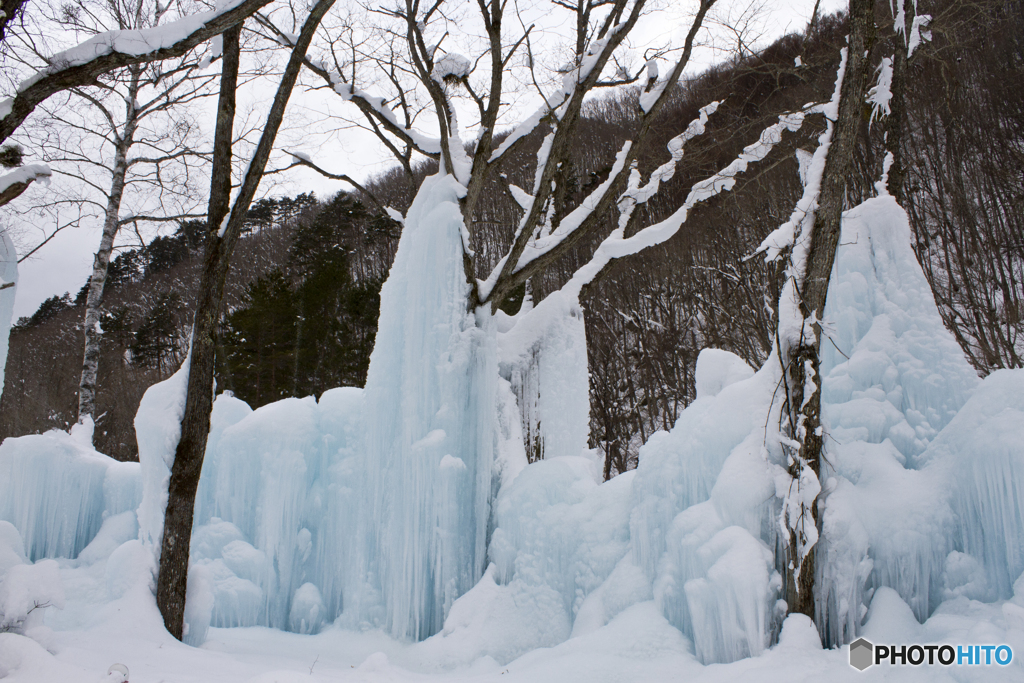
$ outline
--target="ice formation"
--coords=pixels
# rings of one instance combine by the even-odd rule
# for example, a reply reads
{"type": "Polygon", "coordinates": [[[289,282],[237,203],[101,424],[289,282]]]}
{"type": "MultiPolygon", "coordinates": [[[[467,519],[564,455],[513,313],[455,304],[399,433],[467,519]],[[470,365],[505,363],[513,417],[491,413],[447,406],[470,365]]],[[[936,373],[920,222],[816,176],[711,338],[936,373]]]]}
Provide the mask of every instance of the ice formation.
{"type": "Polygon", "coordinates": [[[0,446],[0,519],[14,524],[24,541],[24,552],[31,561],[53,557],[76,558],[96,536],[105,520],[124,512],[137,509],[141,499],[139,464],[118,462],[96,451],[64,432],[52,431],[45,434],[6,439],[0,446]]]}
{"type": "Polygon", "coordinates": [[[438,631],[455,598],[469,590],[483,574],[492,483],[497,383],[494,328],[467,311],[467,290],[461,258],[462,242],[457,183],[452,178],[428,178],[408,214],[392,274],[382,290],[378,335],[365,390],[346,388],[328,391],[319,399],[287,399],[251,412],[243,402],[225,395],[216,401],[197,502],[193,562],[209,571],[216,600],[211,618],[214,626],[269,625],[308,633],[340,618],[348,626],[382,626],[398,637],[418,640],[438,631]]]}
{"type": "Polygon", "coordinates": [[[467,313],[468,289],[462,263],[462,221],[458,198],[463,188],[450,176],[427,178],[410,208],[392,270],[381,292],[381,314],[365,390],[367,419],[364,449],[368,462],[365,494],[367,503],[362,509],[364,570],[379,577],[387,626],[396,636],[420,639],[439,630],[453,601],[478,581],[484,569],[493,457],[496,378],[495,329],[485,313],[467,313]]]}
{"type": "MultiPolygon", "coordinates": [[[[923,621],[946,601],[1001,600],[1024,593],[1024,452],[1019,435],[1024,419],[1024,371],[1002,371],[980,382],[944,328],[913,252],[905,215],[890,197],[880,197],[847,211],[827,309],[822,363],[824,418],[829,433],[819,545],[820,624],[786,616],[777,539],[781,453],[777,447],[779,361],[775,354],[757,371],[726,351],[706,349],[697,362],[697,396],[670,431],[657,433],[641,448],[639,469],[602,483],[597,459],[587,448],[587,377],[583,314],[574,298],[559,293],[512,316],[467,311],[457,184],[452,178],[429,178],[408,214],[394,269],[382,293],[380,328],[365,390],[341,387],[316,398],[287,399],[254,410],[227,394],[217,397],[196,505],[188,599],[188,643],[200,643],[210,626],[268,626],[309,634],[335,627],[384,629],[395,637],[421,641],[412,652],[445,668],[487,661],[503,665],[533,650],[585,641],[645,624],[674,647],[689,647],[700,663],[727,662],[766,653],[837,645],[887,622],[923,621]],[[544,457],[527,465],[527,452],[544,457]]],[[[105,594],[118,599],[151,571],[184,382],[182,373],[148,391],[137,420],[142,466],[115,462],[60,432],[7,440],[0,448],[0,520],[0,572],[43,558],[73,558],[73,567],[106,566],[105,594]]],[[[1013,619],[1016,602],[1002,608],[1013,619]]]]}
{"type": "Polygon", "coordinates": [[[820,606],[828,616],[822,626],[830,642],[848,641],[861,621],[872,587],[885,585],[895,589],[923,621],[940,602],[941,575],[947,554],[952,550],[951,482],[935,467],[927,467],[926,450],[980,383],[941,320],[928,285],[909,243],[911,238],[907,217],[891,197],[882,195],[847,212],[825,315],[828,328],[822,344],[823,414],[829,431],[828,464],[823,479],[827,495],[823,519],[824,587],[820,606]]]}
{"type": "Polygon", "coordinates": [[[544,458],[545,454],[564,455],[579,455],[587,449],[589,433],[589,378],[587,370],[586,336],[582,310],[574,297],[556,291],[533,309],[528,299],[523,310],[512,319],[499,311],[497,317],[499,374],[509,381],[521,414],[522,434],[530,461],[544,458]]]}

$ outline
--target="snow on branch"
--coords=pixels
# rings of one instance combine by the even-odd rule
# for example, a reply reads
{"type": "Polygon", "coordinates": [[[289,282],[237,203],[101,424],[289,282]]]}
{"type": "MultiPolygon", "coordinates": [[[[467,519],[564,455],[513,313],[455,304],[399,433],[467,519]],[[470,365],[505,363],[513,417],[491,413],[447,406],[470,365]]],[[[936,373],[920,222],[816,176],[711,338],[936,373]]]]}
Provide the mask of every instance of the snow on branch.
{"type": "Polygon", "coordinates": [[[196,46],[218,35],[228,28],[239,23],[265,5],[271,0],[227,0],[215,10],[187,16],[161,26],[138,30],[118,30],[101,33],[68,50],[59,53],[50,58],[49,65],[21,83],[15,96],[0,102],[0,141],[7,139],[39,104],[53,94],[71,88],[93,84],[100,75],[116,68],[182,56],[196,46]]]}
{"type": "Polygon", "coordinates": [[[885,56],[877,68],[878,73],[876,83],[869,91],[866,101],[872,106],[871,121],[890,115],[890,101],[892,97],[891,89],[893,74],[893,59],[885,56]]]}
{"type": "Polygon", "coordinates": [[[304,62],[305,66],[318,75],[345,101],[351,101],[367,116],[371,117],[391,133],[423,155],[433,158],[439,158],[442,148],[441,142],[438,138],[430,137],[400,123],[392,110],[387,106],[383,97],[372,95],[347,82],[337,70],[329,67],[323,63],[306,58],[304,62]]]}
{"type": "Polygon", "coordinates": [[[747,146],[737,158],[716,174],[694,185],[682,206],[665,220],[647,227],[628,238],[624,236],[625,226],[621,224],[599,245],[592,259],[577,271],[562,290],[576,296],[599,275],[612,260],[635,254],[649,247],[663,243],[676,234],[686,220],[691,209],[696,205],[734,187],[738,175],[746,171],[750,163],[762,161],[781,140],[784,131],[795,132],[801,128],[807,112],[803,111],[781,115],[778,122],[764,130],[756,143],[747,146]]]}
{"type": "MultiPolygon", "coordinates": [[[[667,148],[670,153],[670,160],[655,170],[646,185],[639,187],[639,172],[633,167],[628,190],[618,199],[620,214],[620,226],[624,228],[637,205],[645,203],[659,191],[662,182],[670,180],[674,174],[676,166],[683,155],[683,149],[686,142],[705,132],[709,115],[716,111],[721,102],[713,102],[700,110],[698,118],[693,120],[684,132],[669,141],[667,148]]],[[[579,228],[594,211],[623,170],[631,144],[627,142],[619,153],[607,179],[602,183],[573,210],[560,221],[557,228],[549,234],[542,234],[530,242],[519,258],[514,273],[523,270],[534,260],[548,253],[579,228]]]]}
{"type": "Polygon", "coordinates": [[[917,15],[917,0],[912,0],[914,16],[910,24],[909,35],[907,35],[907,27],[906,0],[896,0],[893,8],[894,20],[894,29],[897,34],[902,35],[907,46],[907,57],[910,58],[922,41],[930,41],[932,36],[927,27],[932,19],[931,15],[917,15]]]}
{"type": "Polygon", "coordinates": [[[22,194],[32,182],[39,180],[48,185],[52,172],[48,165],[40,163],[26,165],[0,176],[0,206],[7,204],[22,194]]]}
{"type": "Polygon", "coordinates": [[[627,24],[618,24],[613,26],[605,38],[593,42],[582,57],[578,66],[566,69],[562,79],[562,87],[549,96],[541,94],[545,101],[535,112],[523,120],[512,132],[491,154],[488,163],[494,164],[541,125],[549,116],[560,121],[565,114],[569,103],[577,93],[580,85],[584,85],[584,92],[589,90],[588,80],[599,65],[603,68],[612,50],[608,50],[609,43],[613,49],[622,41],[617,35],[627,24]]]}
{"type": "Polygon", "coordinates": [[[822,107],[812,107],[807,113],[823,112],[826,119],[826,129],[819,137],[819,144],[806,170],[806,180],[803,194],[793,211],[789,220],[766,237],[754,253],[766,253],[766,261],[775,261],[786,251],[793,249],[791,263],[794,270],[802,278],[805,270],[807,250],[810,246],[810,237],[813,227],[827,155],[831,144],[834,126],[838,113],[840,91],[847,63],[847,48],[842,48],[841,53],[841,60],[831,101],[822,107]]]}
{"type": "Polygon", "coordinates": [[[667,148],[670,153],[670,160],[661,166],[652,173],[647,184],[643,187],[639,187],[639,173],[633,168],[630,187],[620,200],[619,204],[621,213],[620,224],[624,226],[628,221],[637,205],[645,203],[659,191],[661,183],[669,181],[673,176],[678,162],[682,159],[685,143],[697,136],[704,134],[709,116],[716,112],[721,102],[715,101],[702,108],[699,112],[698,118],[690,122],[686,130],[681,134],[671,139],[667,144],[667,148]]]}

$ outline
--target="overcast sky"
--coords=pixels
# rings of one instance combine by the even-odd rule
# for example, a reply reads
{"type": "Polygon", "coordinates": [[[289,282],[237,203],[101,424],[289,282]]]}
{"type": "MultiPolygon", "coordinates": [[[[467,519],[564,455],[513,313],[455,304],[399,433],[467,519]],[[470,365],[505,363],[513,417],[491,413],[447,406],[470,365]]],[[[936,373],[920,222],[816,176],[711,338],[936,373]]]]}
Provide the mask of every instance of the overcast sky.
{"type": "MultiPolygon", "coordinates": [[[[93,255],[99,243],[100,226],[98,220],[91,224],[63,232],[19,267],[19,283],[15,307],[15,318],[32,314],[46,297],[69,291],[73,296],[88,279],[93,255]]],[[[347,132],[342,136],[334,136],[329,140],[307,138],[304,150],[329,170],[347,173],[356,178],[364,178],[389,166],[387,158],[373,141],[354,133],[347,132]]],[[[816,0],[767,0],[763,43],[788,32],[801,30],[805,27],[816,0]]],[[[313,191],[320,197],[326,197],[349,186],[339,182],[327,180],[306,169],[283,178],[281,184],[270,189],[268,193],[276,195],[313,191]]],[[[655,43],[671,41],[681,45],[681,34],[688,25],[667,19],[662,14],[657,23],[649,23],[640,39],[652,38],[655,43]]],[[[718,58],[714,50],[706,49],[694,53],[692,63],[696,69],[715,62],[718,58]]],[[[293,98],[290,110],[294,113],[318,108],[309,99],[293,98]]],[[[843,0],[821,0],[822,12],[831,12],[846,6],[843,0]]],[[[302,148],[303,138],[293,134],[288,149],[302,148]]],[[[664,0],[667,7],[677,6],[674,0],[664,0]]]]}

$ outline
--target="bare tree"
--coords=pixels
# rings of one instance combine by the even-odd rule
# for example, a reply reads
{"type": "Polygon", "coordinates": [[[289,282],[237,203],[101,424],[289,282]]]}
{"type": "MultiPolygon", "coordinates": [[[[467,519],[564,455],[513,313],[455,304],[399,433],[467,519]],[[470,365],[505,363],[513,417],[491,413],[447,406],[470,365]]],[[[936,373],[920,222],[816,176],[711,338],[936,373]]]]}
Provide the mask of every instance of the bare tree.
{"type": "MultiPolygon", "coordinates": [[[[114,244],[122,226],[164,222],[204,217],[195,211],[199,202],[195,185],[204,156],[198,148],[199,132],[188,106],[211,93],[208,86],[215,76],[200,73],[200,55],[192,52],[171,63],[135,64],[103,74],[94,86],[73,88],[40,106],[41,115],[31,118],[23,136],[28,145],[69,182],[77,186],[68,193],[42,193],[38,200],[51,210],[73,204],[101,217],[103,228],[89,283],[83,328],[85,349],[79,392],[78,421],[90,434],[94,423],[104,285],[114,244]]],[[[82,3],[54,8],[41,18],[45,27],[71,29],[78,35],[96,35],[111,30],[128,31],[158,28],[165,18],[168,6],[148,0],[128,0],[91,7],[82,3]]],[[[25,41],[26,45],[37,46],[37,41],[25,41]]],[[[34,58],[42,58],[36,47],[34,58]]]]}
{"type": "Polygon", "coordinates": [[[181,57],[200,44],[220,34],[228,28],[237,24],[265,5],[271,0],[240,0],[209,12],[183,17],[170,25],[151,27],[133,33],[117,29],[99,34],[79,45],[48,57],[45,64],[38,67],[36,73],[22,81],[12,96],[0,103],[0,142],[4,141],[14,133],[37,106],[52,95],[69,89],[93,84],[99,76],[117,68],[181,57]]]}

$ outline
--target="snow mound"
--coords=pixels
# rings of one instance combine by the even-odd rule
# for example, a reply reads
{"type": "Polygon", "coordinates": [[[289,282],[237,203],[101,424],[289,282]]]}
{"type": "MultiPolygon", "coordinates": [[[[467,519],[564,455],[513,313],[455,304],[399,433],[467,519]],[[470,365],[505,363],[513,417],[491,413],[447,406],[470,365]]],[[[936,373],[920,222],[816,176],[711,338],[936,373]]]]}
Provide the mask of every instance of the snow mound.
{"type": "Polygon", "coordinates": [[[695,372],[696,398],[710,398],[716,396],[726,387],[739,381],[747,379],[754,375],[754,370],[744,361],[733,353],[719,349],[705,348],[698,355],[695,372]]]}
{"type": "Polygon", "coordinates": [[[139,450],[139,463],[141,472],[143,493],[138,512],[141,540],[153,549],[154,557],[159,560],[163,535],[164,516],[166,511],[170,476],[179,439],[187,392],[189,360],[185,360],[181,368],[171,377],[148,388],[141,401],[134,422],[139,450]]]}

